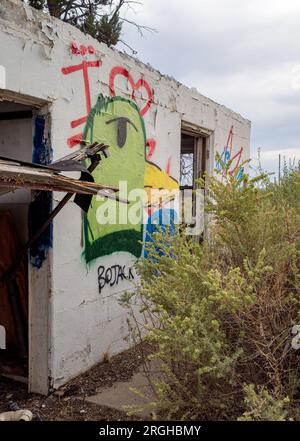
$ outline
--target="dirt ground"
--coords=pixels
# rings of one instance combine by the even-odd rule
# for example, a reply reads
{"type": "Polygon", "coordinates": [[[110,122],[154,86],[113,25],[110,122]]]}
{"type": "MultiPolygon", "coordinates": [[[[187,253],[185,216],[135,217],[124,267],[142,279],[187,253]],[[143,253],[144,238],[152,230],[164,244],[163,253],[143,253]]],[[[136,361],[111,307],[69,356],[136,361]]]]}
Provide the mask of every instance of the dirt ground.
{"type": "Polygon", "coordinates": [[[129,420],[137,420],[137,417],[128,417],[126,413],[102,406],[86,402],[86,397],[95,394],[99,388],[112,386],[116,381],[128,381],[137,371],[142,362],[142,354],[147,354],[151,353],[151,347],[145,344],[141,344],[135,347],[113,357],[105,362],[97,365],[85,373],[70,381],[67,385],[52,393],[46,397],[35,394],[28,394],[26,385],[0,376],[0,412],[8,410],[9,400],[15,403],[21,408],[25,408],[31,410],[36,420],[55,421],[95,421],[104,420],[108,421],[129,420]]]}

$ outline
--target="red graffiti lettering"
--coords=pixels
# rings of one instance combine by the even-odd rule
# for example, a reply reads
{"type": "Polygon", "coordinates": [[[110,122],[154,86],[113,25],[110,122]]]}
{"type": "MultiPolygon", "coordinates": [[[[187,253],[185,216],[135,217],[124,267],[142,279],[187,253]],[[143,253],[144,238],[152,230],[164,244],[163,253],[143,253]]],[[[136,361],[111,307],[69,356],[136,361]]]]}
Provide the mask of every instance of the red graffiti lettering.
{"type": "Polygon", "coordinates": [[[70,48],[71,48],[71,52],[75,55],[81,54],[80,53],[80,51],[76,43],[77,42],[72,42],[70,48]]]}
{"type": "MultiPolygon", "coordinates": [[[[240,148],[237,153],[232,156],[232,149],[234,133],[233,131],[234,127],[232,125],[231,127],[228,136],[226,145],[224,148],[219,160],[217,162],[217,169],[222,170],[223,168],[222,175],[223,176],[224,176],[226,164],[230,161],[229,171],[228,169],[227,171],[228,175],[232,175],[238,171],[242,157],[243,151],[243,147],[240,148]]],[[[243,173],[243,171],[240,172],[243,173]]]]}
{"type": "Polygon", "coordinates": [[[95,50],[93,46],[91,45],[90,44],[87,48],[89,54],[94,54],[95,52],[95,50]]]}
{"type": "Polygon", "coordinates": [[[78,46],[76,42],[71,42],[70,48],[73,55],[84,55],[88,53],[90,54],[94,54],[95,52],[95,50],[93,46],[91,45],[86,46],[82,44],[78,46]]]}
{"type": "Polygon", "coordinates": [[[156,141],[152,138],[150,139],[148,139],[146,143],[147,150],[146,157],[147,160],[150,160],[153,155],[154,152],[156,148],[156,141]]]}
{"type": "Polygon", "coordinates": [[[165,170],[168,175],[170,175],[171,161],[171,155],[168,159],[165,170]]]}
{"type": "Polygon", "coordinates": [[[75,147],[76,145],[80,144],[83,138],[83,134],[81,133],[79,133],[79,134],[71,136],[71,137],[67,139],[68,146],[71,148],[75,147]]]}
{"type": "Polygon", "coordinates": [[[87,52],[87,48],[83,45],[81,43],[79,50],[80,48],[80,53],[81,55],[85,55],[87,52]]]}
{"type": "Polygon", "coordinates": [[[231,166],[232,168],[228,172],[229,175],[233,175],[237,170],[239,166],[242,156],[243,151],[243,147],[241,147],[239,151],[229,160],[233,161],[231,162],[231,166]]]}
{"type": "Polygon", "coordinates": [[[115,79],[117,75],[121,75],[127,78],[132,88],[132,94],[131,96],[134,101],[135,99],[135,93],[138,89],[143,88],[146,90],[148,97],[147,103],[140,111],[141,116],[145,115],[149,109],[153,101],[153,91],[150,87],[148,83],[144,78],[140,78],[136,83],[128,70],[120,66],[116,66],[111,70],[110,74],[109,83],[110,95],[115,97],[115,79]]]}
{"type": "Polygon", "coordinates": [[[230,153],[230,157],[231,155],[232,149],[233,137],[234,133],[233,132],[233,126],[231,126],[228,136],[228,137],[226,145],[226,150],[228,151],[229,149],[230,153]]]}
{"type": "MultiPolygon", "coordinates": [[[[100,60],[87,61],[83,60],[80,64],[78,64],[62,68],[62,74],[67,75],[79,71],[83,71],[84,88],[86,103],[86,108],[87,114],[84,116],[74,120],[70,124],[73,129],[80,125],[85,123],[91,110],[91,97],[89,80],[88,69],[92,67],[100,67],[102,63],[100,60]]],[[[72,147],[79,143],[82,138],[82,134],[78,134],[73,136],[67,140],[69,146],[72,147]],[[80,140],[77,142],[75,141],[80,140]]]]}

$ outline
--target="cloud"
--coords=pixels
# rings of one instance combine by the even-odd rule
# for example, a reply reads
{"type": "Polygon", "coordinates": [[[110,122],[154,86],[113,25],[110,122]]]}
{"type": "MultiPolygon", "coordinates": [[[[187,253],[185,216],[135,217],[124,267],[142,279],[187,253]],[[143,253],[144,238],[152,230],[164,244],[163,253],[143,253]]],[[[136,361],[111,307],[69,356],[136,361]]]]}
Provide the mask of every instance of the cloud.
{"type": "MultiPolygon", "coordinates": [[[[300,2],[292,0],[253,0],[249,1],[231,0],[186,0],[183,4],[182,0],[144,0],[144,6],[136,7],[137,15],[128,10],[128,17],[159,30],[157,34],[146,33],[144,38],[139,38],[136,30],[129,26],[125,26],[123,39],[136,49],[141,60],[149,63],[164,73],[171,75],[188,86],[197,88],[199,92],[233,109],[252,121],[252,156],[259,146],[263,152],[270,152],[300,148],[300,60],[300,29],[299,24],[300,2]]],[[[272,162],[272,156],[267,155],[269,167],[272,162]]],[[[275,157],[272,168],[277,163],[275,157]]]]}

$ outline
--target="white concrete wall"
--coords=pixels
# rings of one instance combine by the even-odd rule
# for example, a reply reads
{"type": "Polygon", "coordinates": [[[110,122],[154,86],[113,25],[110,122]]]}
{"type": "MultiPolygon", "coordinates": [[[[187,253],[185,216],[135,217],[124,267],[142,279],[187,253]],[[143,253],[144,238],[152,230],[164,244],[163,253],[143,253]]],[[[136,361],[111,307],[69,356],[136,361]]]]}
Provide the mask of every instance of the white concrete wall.
{"type": "MultiPolygon", "coordinates": [[[[141,81],[153,91],[153,100],[148,110],[143,116],[146,128],[146,137],[155,139],[156,145],[151,161],[164,171],[169,163],[169,175],[178,180],[179,176],[180,133],[182,120],[211,131],[213,143],[210,153],[211,163],[216,151],[223,151],[231,126],[234,128],[233,153],[243,147],[243,159],[249,157],[250,122],[226,108],[135,60],[101,44],[72,27],[24,6],[18,0],[2,0],[0,6],[0,64],[6,69],[6,89],[50,102],[51,120],[51,139],[55,160],[71,151],[66,139],[84,130],[84,123],[75,128],[71,127],[70,122],[87,115],[85,87],[82,70],[66,74],[70,66],[79,65],[83,62],[97,61],[101,66],[88,68],[91,105],[95,105],[98,95],[110,96],[109,79],[113,69],[119,67],[127,70],[130,75],[130,81],[123,75],[118,75],[114,84],[116,95],[131,99],[133,85],[137,104],[141,110],[147,103],[147,90],[141,81]],[[89,48],[91,53],[73,54],[72,43],[89,48]]],[[[53,388],[58,386],[100,360],[105,352],[115,353],[126,347],[123,338],[127,333],[125,313],[117,302],[118,294],[132,286],[131,282],[124,280],[112,287],[106,286],[99,294],[97,270],[101,266],[125,265],[127,271],[136,259],[128,252],[117,252],[95,259],[88,266],[83,258],[82,211],[71,201],[55,221],[49,325],[50,330],[49,371],[53,388]]],[[[62,196],[56,195],[56,200],[62,196]]]]}
{"type": "MultiPolygon", "coordinates": [[[[29,118],[14,120],[0,120],[0,155],[25,161],[32,161],[32,119],[29,118]]],[[[7,193],[0,196],[0,211],[10,210],[13,216],[18,235],[23,244],[28,239],[28,227],[27,223],[28,213],[28,207],[31,200],[31,191],[26,189],[18,189],[13,192],[7,193]]],[[[29,108],[25,106],[15,105],[14,103],[0,102],[0,113],[5,112],[28,110],[29,108]]]]}

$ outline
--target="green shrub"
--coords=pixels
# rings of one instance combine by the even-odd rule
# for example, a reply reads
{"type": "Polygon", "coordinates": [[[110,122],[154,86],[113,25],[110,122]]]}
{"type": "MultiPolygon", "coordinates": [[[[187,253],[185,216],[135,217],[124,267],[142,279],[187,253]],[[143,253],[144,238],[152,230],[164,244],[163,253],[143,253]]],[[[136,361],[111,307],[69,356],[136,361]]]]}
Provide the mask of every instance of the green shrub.
{"type": "Polygon", "coordinates": [[[300,323],[300,289],[299,266],[300,238],[300,179],[298,173],[293,172],[286,175],[279,185],[271,184],[265,174],[252,180],[246,173],[239,182],[235,177],[206,177],[207,196],[206,211],[211,214],[208,238],[200,243],[178,231],[178,235],[154,234],[153,243],[148,243],[149,255],[148,260],[141,260],[136,264],[141,277],[141,283],[136,293],[124,295],[123,301],[131,310],[133,320],[131,328],[132,334],[137,339],[147,338],[156,348],[152,357],[158,360],[162,375],[149,377],[156,394],[155,408],[159,418],[174,419],[205,419],[210,420],[239,419],[274,419],[297,418],[294,410],[300,393],[297,352],[291,347],[291,327],[300,323]]]}
{"type": "Polygon", "coordinates": [[[262,387],[257,393],[253,384],[244,386],[245,397],[244,400],[245,406],[245,410],[242,417],[238,418],[239,421],[285,421],[287,417],[287,412],[285,409],[289,402],[288,398],[281,400],[276,399],[272,396],[270,394],[266,388],[262,387]]]}

